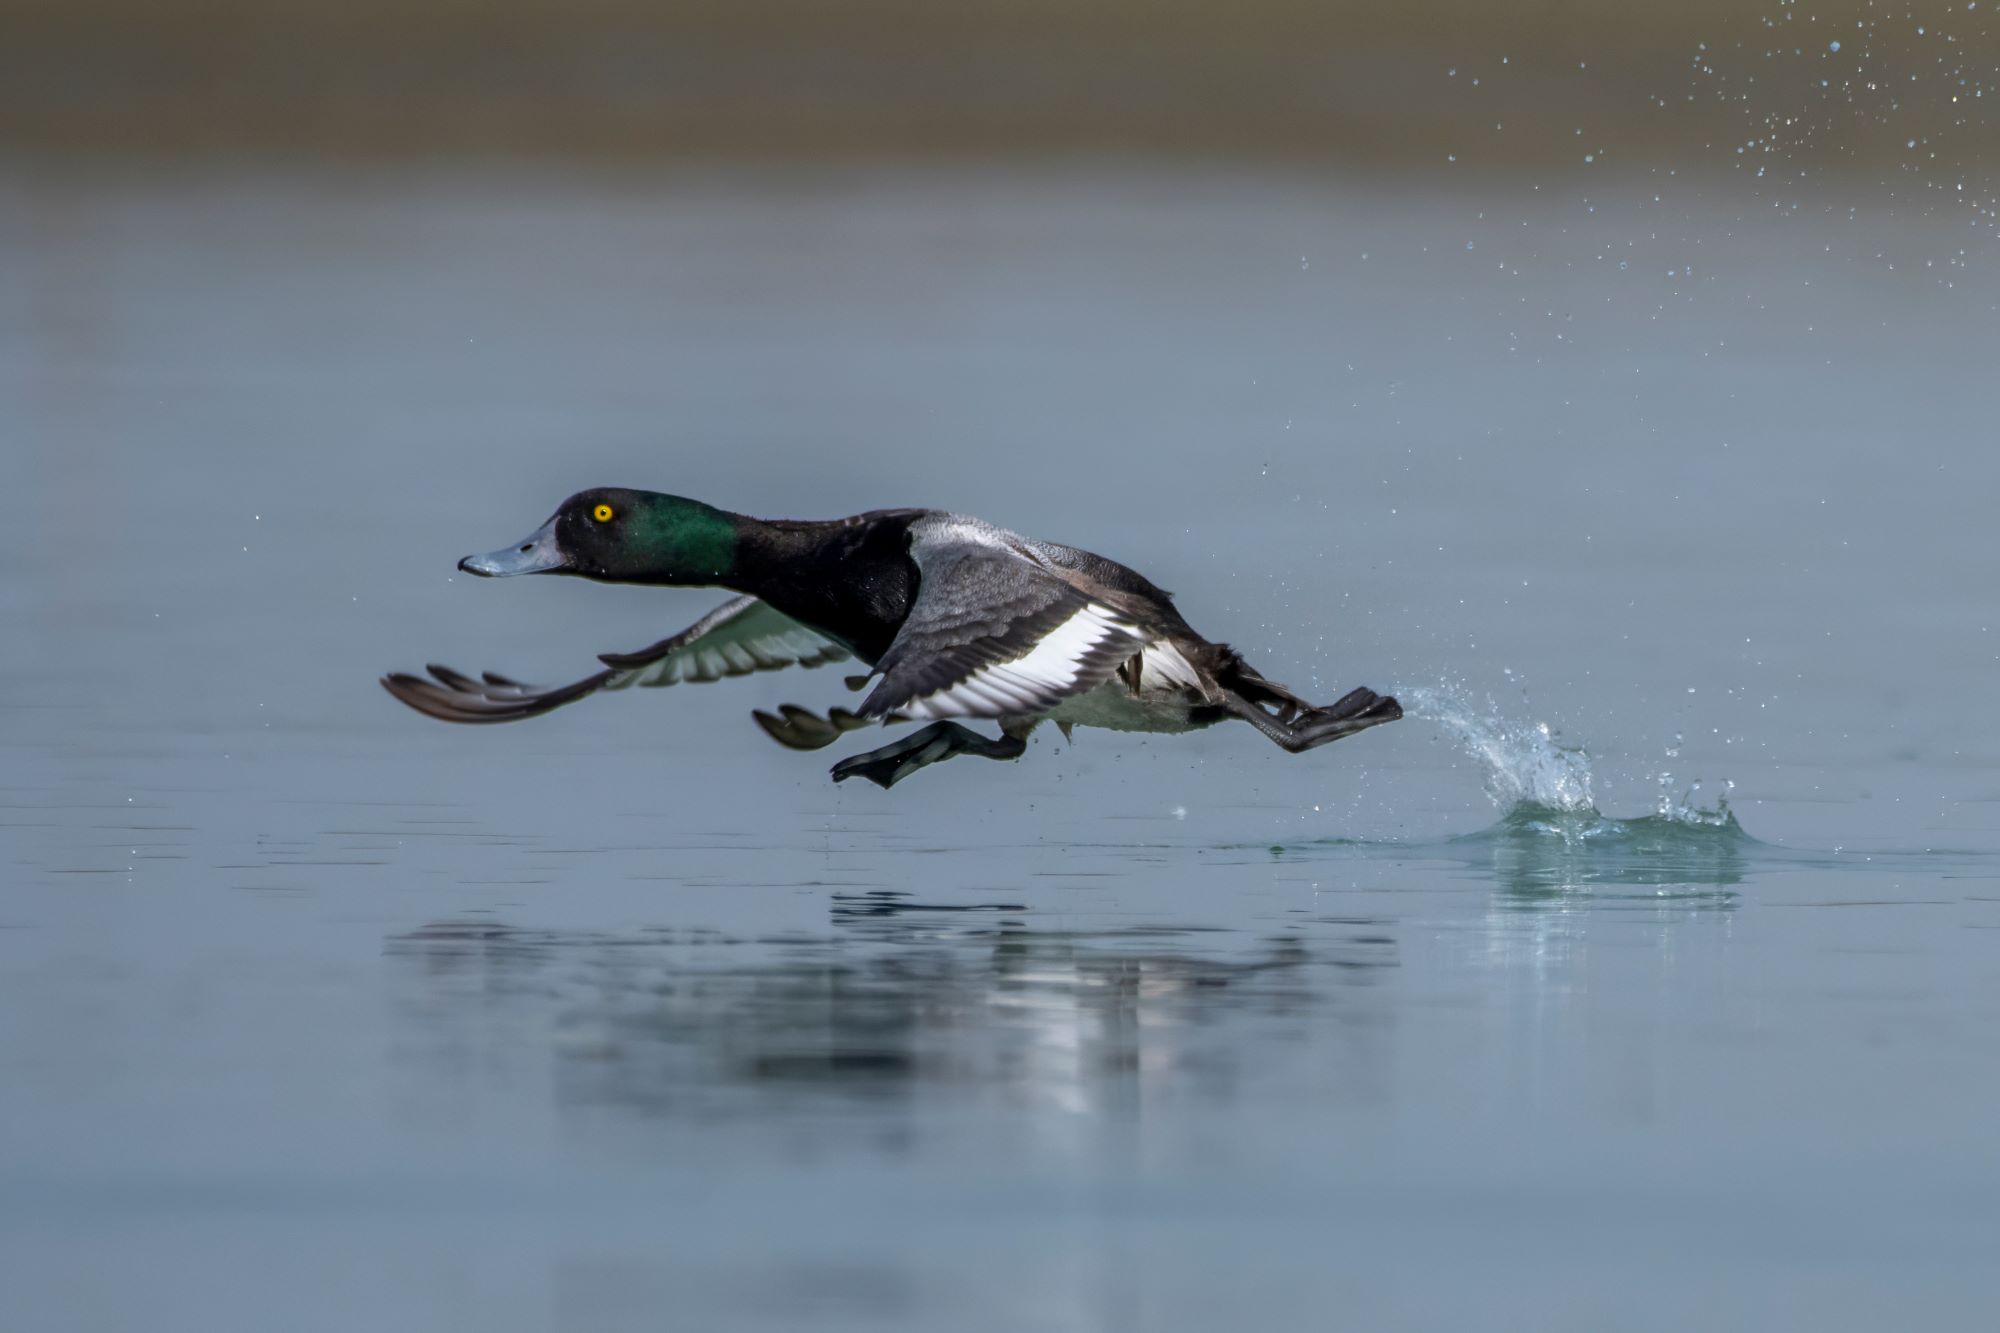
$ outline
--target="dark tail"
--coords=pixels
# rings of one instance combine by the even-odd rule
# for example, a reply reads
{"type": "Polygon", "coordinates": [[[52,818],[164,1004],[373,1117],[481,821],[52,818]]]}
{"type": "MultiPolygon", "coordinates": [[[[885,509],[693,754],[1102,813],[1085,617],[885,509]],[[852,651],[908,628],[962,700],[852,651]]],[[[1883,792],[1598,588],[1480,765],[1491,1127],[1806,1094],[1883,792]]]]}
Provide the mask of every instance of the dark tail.
{"type": "Polygon", "coordinates": [[[1226,689],[1243,699],[1260,706],[1272,709],[1280,720],[1287,721],[1312,711],[1310,703],[1284,686],[1265,678],[1245,661],[1234,649],[1225,644],[1215,644],[1216,658],[1210,665],[1210,675],[1226,689]]]}

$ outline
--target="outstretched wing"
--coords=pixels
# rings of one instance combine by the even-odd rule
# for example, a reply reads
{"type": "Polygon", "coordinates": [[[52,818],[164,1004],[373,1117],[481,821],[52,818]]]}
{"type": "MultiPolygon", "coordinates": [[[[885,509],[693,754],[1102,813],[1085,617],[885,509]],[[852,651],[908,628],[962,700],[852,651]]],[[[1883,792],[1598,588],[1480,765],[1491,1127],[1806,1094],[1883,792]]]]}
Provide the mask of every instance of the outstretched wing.
{"type": "Polygon", "coordinates": [[[538,715],[601,690],[707,681],[796,665],[809,667],[846,659],[848,651],[754,597],[742,596],[725,603],[684,630],[635,653],[600,655],[606,669],[574,682],[550,688],[525,685],[489,671],[476,680],[443,666],[429,665],[430,679],[400,672],[383,677],[380,683],[397,699],[432,718],[461,723],[505,722],[538,715]]]}
{"type": "Polygon", "coordinates": [[[1096,687],[1145,644],[1148,636],[1131,618],[1080,590],[1010,534],[967,521],[947,518],[913,525],[911,555],[919,570],[919,586],[910,613],[876,668],[882,679],[856,712],[860,716],[900,720],[1031,717],[1047,712],[1064,698],[1096,687]]]}

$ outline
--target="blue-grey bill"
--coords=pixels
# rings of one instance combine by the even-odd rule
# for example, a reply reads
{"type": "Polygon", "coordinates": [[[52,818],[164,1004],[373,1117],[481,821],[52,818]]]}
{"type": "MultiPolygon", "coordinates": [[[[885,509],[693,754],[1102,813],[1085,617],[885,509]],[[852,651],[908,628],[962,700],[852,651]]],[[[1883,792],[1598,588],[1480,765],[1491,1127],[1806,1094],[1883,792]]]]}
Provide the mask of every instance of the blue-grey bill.
{"type": "Polygon", "coordinates": [[[462,571],[484,577],[502,577],[556,571],[567,567],[568,562],[560,550],[556,534],[556,520],[552,518],[537,531],[520,542],[488,553],[469,556],[460,561],[458,567],[462,571]]]}

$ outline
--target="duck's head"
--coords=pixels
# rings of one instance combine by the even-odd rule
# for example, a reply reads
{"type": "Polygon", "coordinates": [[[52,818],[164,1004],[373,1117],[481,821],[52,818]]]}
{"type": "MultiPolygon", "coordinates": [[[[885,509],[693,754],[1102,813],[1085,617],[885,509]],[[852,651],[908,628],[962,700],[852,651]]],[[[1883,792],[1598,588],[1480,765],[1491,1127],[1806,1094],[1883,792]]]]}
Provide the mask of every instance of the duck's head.
{"type": "Polygon", "coordinates": [[[536,531],[520,541],[491,552],[461,559],[459,569],[485,578],[544,573],[566,574],[610,582],[712,584],[727,576],[735,563],[738,528],[733,515],[683,497],[619,488],[597,488],[574,494],[536,531]]]}

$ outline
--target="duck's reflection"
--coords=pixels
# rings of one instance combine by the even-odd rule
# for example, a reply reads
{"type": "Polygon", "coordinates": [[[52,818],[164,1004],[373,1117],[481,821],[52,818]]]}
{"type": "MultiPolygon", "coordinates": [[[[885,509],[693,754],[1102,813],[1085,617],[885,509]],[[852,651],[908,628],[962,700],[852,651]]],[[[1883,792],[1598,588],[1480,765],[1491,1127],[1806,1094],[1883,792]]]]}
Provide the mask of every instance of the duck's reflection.
{"type": "MultiPolygon", "coordinates": [[[[1247,1075],[1285,1066],[1284,1051],[1333,1041],[1348,1048],[1347,1095],[1367,1096],[1381,1063],[1374,1034],[1387,1010],[1366,1002],[1368,985],[1397,961],[1394,941],[1377,922],[1314,923],[1272,938],[1167,926],[1094,931],[1035,929],[1019,903],[930,903],[899,892],[835,895],[827,933],[737,940],[674,929],[608,936],[541,932],[491,921],[445,920],[388,941],[389,954],[409,965],[410,1003],[424,1010],[423,1043],[494,1049],[496,1023],[518,1042],[525,1026],[545,1028],[555,1058],[557,1098],[566,1104],[679,1116],[725,1116],[847,1101],[951,1096],[955,1091],[1084,1114],[1136,1107],[1153,1094],[1227,1101],[1247,1075]]],[[[435,1068],[441,1054],[477,1068],[486,1057],[426,1049],[420,1055],[435,1068]]]]}

